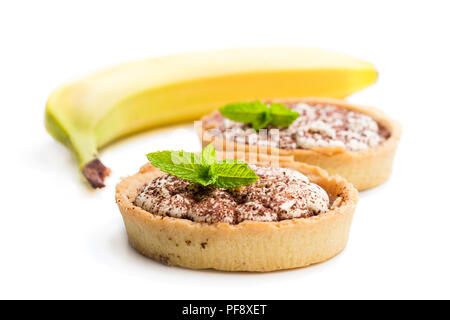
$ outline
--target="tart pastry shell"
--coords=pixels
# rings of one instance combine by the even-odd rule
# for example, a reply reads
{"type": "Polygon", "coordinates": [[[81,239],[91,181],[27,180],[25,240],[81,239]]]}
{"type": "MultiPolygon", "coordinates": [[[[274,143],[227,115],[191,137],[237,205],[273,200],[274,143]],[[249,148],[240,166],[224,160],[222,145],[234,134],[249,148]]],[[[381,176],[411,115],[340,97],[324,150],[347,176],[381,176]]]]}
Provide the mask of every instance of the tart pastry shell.
{"type": "MultiPolygon", "coordinates": [[[[134,200],[146,184],[163,173],[149,164],[144,165],[137,174],[124,178],[116,187],[116,202],[122,215],[130,244],[143,255],[166,264],[195,269],[213,269],[227,271],[244,271],[263,272],[302,267],[328,260],[342,251],[346,246],[353,216],[358,198],[357,190],[341,177],[330,176],[322,169],[293,161],[287,157],[280,162],[280,166],[297,170],[307,176],[313,182],[323,187],[330,197],[330,202],[335,204],[328,212],[314,217],[286,220],[274,222],[245,221],[235,225],[221,222],[212,224],[196,222],[186,219],[163,216],[150,213],[134,205],[134,200]]],[[[259,156],[257,160],[260,165],[270,165],[270,159],[259,156]]]]}
{"type": "MultiPolygon", "coordinates": [[[[395,154],[401,135],[401,125],[376,108],[351,104],[343,100],[324,98],[297,98],[295,99],[286,99],[272,100],[273,102],[288,103],[326,104],[333,105],[358,112],[369,116],[379,123],[389,131],[390,135],[385,141],[376,147],[361,151],[355,152],[347,151],[341,148],[331,147],[325,147],[310,149],[281,149],[244,144],[231,141],[224,141],[223,139],[212,136],[206,131],[214,127],[196,126],[197,133],[202,141],[202,145],[205,146],[213,142],[216,149],[221,149],[228,152],[233,151],[250,153],[254,152],[285,157],[293,157],[294,161],[302,162],[325,169],[331,175],[340,175],[346,179],[351,183],[360,191],[375,187],[385,182],[389,177],[392,171],[393,162],[395,154]]],[[[208,115],[202,118],[203,123],[212,115],[208,115]]]]}

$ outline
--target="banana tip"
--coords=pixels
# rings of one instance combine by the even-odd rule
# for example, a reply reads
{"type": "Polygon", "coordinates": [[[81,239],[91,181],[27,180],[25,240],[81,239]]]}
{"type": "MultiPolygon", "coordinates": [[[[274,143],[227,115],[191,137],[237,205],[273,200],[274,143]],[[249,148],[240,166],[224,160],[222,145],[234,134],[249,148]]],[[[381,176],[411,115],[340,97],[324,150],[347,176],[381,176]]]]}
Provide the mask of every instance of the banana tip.
{"type": "Polygon", "coordinates": [[[111,174],[111,170],[104,165],[98,158],[90,161],[83,166],[82,172],[84,176],[93,188],[101,188],[105,187],[105,179],[111,174]]]}

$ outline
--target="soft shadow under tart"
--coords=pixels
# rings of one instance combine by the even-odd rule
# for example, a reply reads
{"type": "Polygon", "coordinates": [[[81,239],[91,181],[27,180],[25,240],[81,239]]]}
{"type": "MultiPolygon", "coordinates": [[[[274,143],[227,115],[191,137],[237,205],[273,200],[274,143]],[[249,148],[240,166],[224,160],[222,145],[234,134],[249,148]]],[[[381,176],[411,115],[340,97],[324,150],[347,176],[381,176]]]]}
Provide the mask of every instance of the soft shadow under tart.
{"type": "MultiPolygon", "coordinates": [[[[296,170],[304,174],[313,182],[324,188],[334,206],[327,212],[318,216],[270,222],[245,221],[238,224],[194,222],[190,220],[157,215],[148,212],[134,205],[134,200],[146,184],[164,173],[150,164],[144,165],[137,174],[123,179],[116,187],[116,201],[122,215],[131,245],[144,255],[166,264],[195,269],[214,269],[228,271],[251,271],[262,272],[302,267],[327,260],[338,254],[346,247],[353,215],[358,198],[357,192],[353,186],[342,178],[328,175],[323,169],[281,158],[280,166],[296,170]]],[[[257,165],[270,165],[271,163],[259,156],[257,165]]]]}

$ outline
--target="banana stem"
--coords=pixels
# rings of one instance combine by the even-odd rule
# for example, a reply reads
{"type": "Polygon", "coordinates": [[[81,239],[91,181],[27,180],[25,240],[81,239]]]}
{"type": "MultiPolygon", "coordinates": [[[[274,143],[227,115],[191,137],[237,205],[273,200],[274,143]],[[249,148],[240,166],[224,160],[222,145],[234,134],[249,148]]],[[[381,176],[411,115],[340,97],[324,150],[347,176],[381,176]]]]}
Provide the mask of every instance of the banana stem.
{"type": "Polygon", "coordinates": [[[93,188],[101,188],[105,187],[105,179],[111,174],[111,170],[104,165],[97,157],[84,165],[82,169],[82,173],[89,183],[93,188]]]}
{"type": "Polygon", "coordinates": [[[105,179],[110,175],[111,170],[104,165],[96,156],[97,150],[92,134],[88,133],[75,133],[69,134],[57,119],[51,112],[46,112],[45,117],[45,124],[48,131],[54,138],[64,144],[72,151],[81,167],[82,174],[93,188],[103,188],[105,185],[105,179]]]}

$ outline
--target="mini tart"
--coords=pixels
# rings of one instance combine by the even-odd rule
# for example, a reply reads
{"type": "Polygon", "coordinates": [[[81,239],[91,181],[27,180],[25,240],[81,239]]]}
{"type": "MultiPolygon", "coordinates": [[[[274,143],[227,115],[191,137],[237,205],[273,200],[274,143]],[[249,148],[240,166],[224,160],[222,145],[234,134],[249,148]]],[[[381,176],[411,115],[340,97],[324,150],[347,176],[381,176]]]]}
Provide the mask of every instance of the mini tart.
{"type": "MultiPolygon", "coordinates": [[[[380,185],[388,179],[392,170],[394,156],[401,136],[401,127],[398,122],[390,118],[381,111],[371,107],[353,105],[343,100],[339,100],[326,98],[298,98],[294,99],[273,100],[272,102],[289,103],[304,103],[312,105],[319,104],[327,104],[358,112],[369,116],[389,132],[389,136],[386,140],[376,147],[361,151],[349,151],[341,148],[329,147],[324,147],[308,149],[281,149],[244,144],[233,141],[227,141],[210,135],[207,131],[215,127],[213,126],[197,126],[196,129],[204,147],[213,141],[216,149],[223,148],[223,151],[252,152],[265,153],[285,157],[291,156],[296,161],[305,163],[323,168],[331,175],[340,175],[346,179],[351,183],[360,191],[365,190],[380,185]]],[[[214,114],[201,118],[203,123],[208,122],[212,122],[207,120],[214,116],[214,114]]]]}
{"type": "MultiPolygon", "coordinates": [[[[163,173],[158,169],[149,164],[144,165],[137,174],[123,179],[116,187],[116,201],[123,218],[130,243],[138,251],[146,256],[169,265],[175,265],[193,269],[214,269],[228,271],[246,271],[263,272],[302,267],[321,262],[331,258],[339,253],[345,248],[349,234],[352,219],[358,198],[357,193],[353,186],[340,177],[331,177],[324,171],[318,168],[284,159],[279,166],[297,170],[305,175],[313,182],[325,189],[333,205],[328,212],[314,217],[285,220],[274,222],[245,221],[238,224],[194,222],[190,220],[152,214],[134,205],[134,200],[146,184],[163,173]]],[[[262,164],[260,156],[258,164],[269,165],[268,161],[262,164]]]]}

